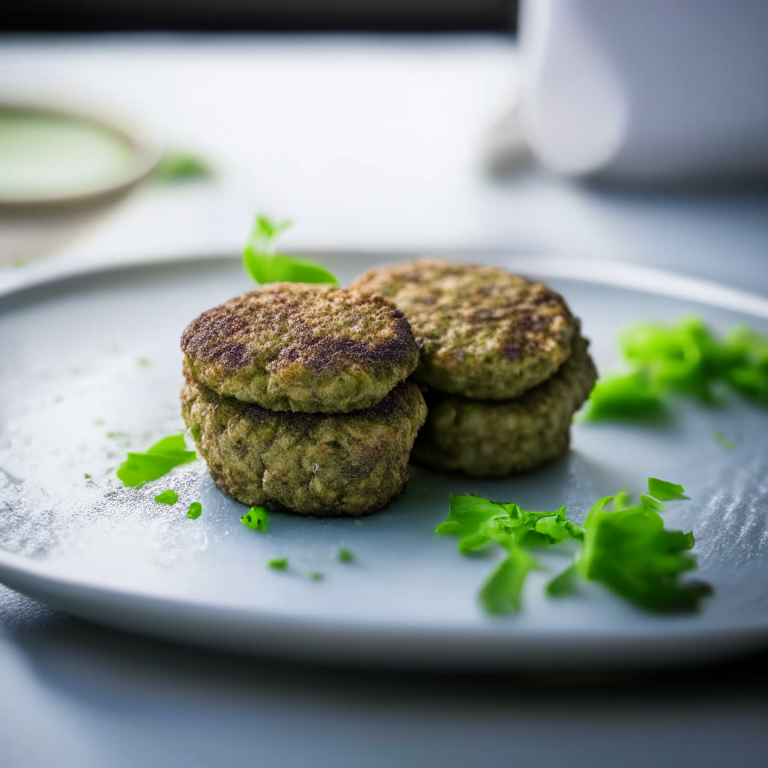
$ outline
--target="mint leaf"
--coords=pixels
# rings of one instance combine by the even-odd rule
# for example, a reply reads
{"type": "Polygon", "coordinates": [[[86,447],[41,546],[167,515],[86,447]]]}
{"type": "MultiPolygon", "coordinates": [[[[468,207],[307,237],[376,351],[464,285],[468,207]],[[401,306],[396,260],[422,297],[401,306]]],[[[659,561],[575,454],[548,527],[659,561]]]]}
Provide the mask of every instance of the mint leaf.
{"type": "Polygon", "coordinates": [[[190,519],[196,519],[200,517],[202,513],[202,504],[199,502],[191,502],[190,506],[186,516],[190,519]]]}
{"type": "Polygon", "coordinates": [[[176,491],[170,489],[163,492],[156,496],[154,500],[159,503],[165,504],[171,506],[175,505],[178,500],[178,495],[176,491]]]}
{"type": "Polygon", "coordinates": [[[522,589],[527,575],[530,569],[536,566],[536,561],[521,548],[513,548],[484,584],[480,593],[480,600],[486,611],[492,614],[507,614],[519,611],[520,607],[522,589]]]}
{"type": "Polygon", "coordinates": [[[262,531],[266,531],[268,527],[270,519],[269,515],[265,509],[261,507],[252,507],[246,514],[240,517],[240,520],[245,526],[254,530],[262,531]]]}
{"type": "Polygon", "coordinates": [[[649,494],[660,501],[669,501],[679,499],[689,499],[684,494],[685,490],[682,485],[672,483],[655,478],[648,477],[648,484],[649,494]]]}
{"type": "Polygon", "coordinates": [[[251,235],[243,251],[243,264],[249,275],[259,284],[278,282],[328,283],[338,285],[336,278],[320,264],[313,261],[286,256],[275,252],[277,237],[292,224],[288,221],[277,224],[263,216],[257,216],[251,235]]]}
{"type": "Polygon", "coordinates": [[[183,433],[167,437],[156,443],[143,453],[127,453],[127,459],[119,467],[116,474],[126,487],[133,487],[159,478],[171,471],[174,467],[197,460],[196,452],[186,450],[183,433]]]}

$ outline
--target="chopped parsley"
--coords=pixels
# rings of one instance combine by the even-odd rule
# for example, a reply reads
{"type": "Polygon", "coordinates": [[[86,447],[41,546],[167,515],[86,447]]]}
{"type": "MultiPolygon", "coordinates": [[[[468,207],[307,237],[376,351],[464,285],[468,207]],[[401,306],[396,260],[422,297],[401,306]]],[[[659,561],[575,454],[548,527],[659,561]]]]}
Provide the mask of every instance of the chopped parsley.
{"type": "Polygon", "coordinates": [[[190,506],[186,516],[190,519],[196,519],[200,517],[202,513],[202,504],[199,502],[191,502],[190,506]]]}
{"type": "Polygon", "coordinates": [[[316,572],[311,572],[309,575],[309,579],[315,581],[319,581],[324,579],[324,574],[320,572],[314,571],[316,572]]]}
{"type": "Polygon", "coordinates": [[[178,500],[178,493],[171,489],[170,489],[163,492],[156,496],[154,500],[159,503],[165,504],[171,506],[175,505],[178,500]]]}
{"type": "Polygon", "coordinates": [[[273,559],[267,562],[267,566],[274,569],[279,570],[286,570],[288,567],[288,558],[286,557],[279,558],[273,559]]]}
{"type": "Polygon", "coordinates": [[[144,356],[137,359],[137,365],[144,368],[149,367],[152,365],[151,359],[144,356]]]}
{"type": "Polygon", "coordinates": [[[698,583],[680,584],[680,575],[696,568],[696,558],[688,553],[694,546],[693,534],[680,531],[667,531],[658,512],[644,503],[627,509],[609,510],[613,497],[607,497],[594,504],[584,524],[585,538],[583,549],[575,564],[577,572],[582,578],[600,582],[614,592],[648,611],[659,612],[697,609],[700,599],[711,592],[708,586],[698,583]]]}
{"type": "Polygon", "coordinates": [[[648,478],[649,495],[660,501],[668,501],[680,499],[689,499],[684,494],[684,489],[682,485],[672,483],[655,478],[648,478]]]}
{"type": "Polygon", "coordinates": [[[338,553],[338,557],[339,561],[344,562],[352,562],[354,559],[354,554],[350,550],[346,548],[341,548],[338,553]]]}
{"type": "Polygon", "coordinates": [[[245,526],[254,530],[262,531],[266,531],[268,527],[270,519],[269,515],[265,509],[261,507],[252,507],[245,515],[241,516],[240,520],[245,526]]]}
{"type": "Polygon", "coordinates": [[[659,323],[640,323],[628,328],[620,338],[621,352],[632,370],[626,375],[608,377],[599,381],[593,391],[585,417],[589,420],[609,419],[630,420],[647,420],[660,417],[665,410],[668,395],[672,393],[690,397],[710,405],[722,402],[721,389],[729,387],[748,399],[768,406],[768,337],[745,326],[736,326],[723,338],[717,338],[700,318],[690,317],[671,325],[659,323]]]}
{"type": "Polygon", "coordinates": [[[523,549],[515,546],[487,580],[481,590],[480,595],[480,601],[488,613],[497,614],[506,614],[519,611],[522,589],[528,572],[537,565],[535,560],[523,549]]]}
{"type": "Polygon", "coordinates": [[[183,433],[164,438],[153,445],[143,453],[127,453],[127,459],[118,468],[116,475],[126,487],[134,487],[159,478],[170,472],[173,468],[196,460],[197,456],[194,451],[187,451],[183,433]]]}
{"type": "Polygon", "coordinates": [[[528,570],[539,565],[525,550],[530,547],[551,545],[570,539],[581,541],[584,536],[583,530],[567,518],[565,507],[549,512],[535,512],[523,510],[515,503],[502,503],[471,495],[450,496],[448,520],[437,527],[436,534],[459,536],[458,550],[466,554],[497,544],[507,550],[507,555],[482,588],[479,599],[489,613],[512,613],[519,609],[522,590],[528,570]]]}
{"type": "Polygon", "coordinates": [[[252,232],[243,252],[243,264],[246,271],[257,283],[262,284],[281,281],[312,283],[327,283],[338,285],[336,278],[318,263],[310,260],[300,259],[277,253],[275,249],[277,237],[292,224],[288,221],[276,224],[264,216],[257,216],[252,232]]]}
{"type": "Polygon", "coordinates": [[[189,153],[166,153],[158,164],[153,174],[154,180],[164,183],[183,181],[209,179],[214,175],[208,163],[200,157],[189,153]]]}
{"type": "Polygon", "coordinates": [[[600,379],[596,383],[591,394],[585,418],[591,420],[657,421],[664,415],[665,407],[662,395],[650,382],[647,376],[641,370],[625,375],[615,375],[600,379]]]}
{"type": "Polygon", "coordinates": [[[519,611],[522,592],[529,570],[542,567],[528,550],[555,545],[570,539],[580,548],[580,553],[572,564],[549,582],[545,591],[551,596],[563,596],[577,591],[579,579],[597,581],[645,610],[664,611],[697,608],[700,598],[711,591],[704,584],[680,584],[680,574],[696,568],[696,558],[687,552],[694,546],[693,534],[666,530],[659,512],[664,510],[663,501],[685,499],[683,486],[649,477],[649,493],[641,495],[640,505],[633,506],[631,497],[625,490],[594,504],[582,527],[568,519],[565,506],[553,512],[534,512],[521,509],[517,504],[497,502],[473,495],[450,496],[448,519],[435,529],[438,534],[459,536],[458,550],[466,554],[494,545],[500,545],[507,554],[481,588],[479,599],[486,611],[493,614],[507,614],[519,611]]]}

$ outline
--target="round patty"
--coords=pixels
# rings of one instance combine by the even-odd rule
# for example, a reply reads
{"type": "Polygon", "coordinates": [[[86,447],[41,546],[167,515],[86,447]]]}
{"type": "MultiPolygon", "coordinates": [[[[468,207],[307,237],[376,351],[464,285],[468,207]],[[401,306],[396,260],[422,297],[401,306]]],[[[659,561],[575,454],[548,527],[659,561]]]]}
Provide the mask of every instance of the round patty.
{"type": "Polygon", "coordinates": [[[597,377],[595,366],[587,351],[588,341],[578,338],[572,355],[550,379],[514,400],[504,402],[476,401],[432,391],[427,393],[428,418],[416,441],[413,452],[414,461],[443,470],[460,470],[473,477],[500,477],[516,472],[528,471],[563,454],[568,450],[572,417],[589,396],[597,377]]]}
{"type": "Polygon", "coordinates": [[[509,400],[548,379],[570,355],[579,326],[561,296],[543,285],[494,267],[463,265],[440,259],[420,259],[374,270],[357,279],[351,287],[387,297],[404,311],[417,338],[423,346],[422,358],[415,375],[417,381],[441,391],[475,399],[509,400]]]}
{"type": "Polygon", "coordinates": [[[420,350],[403,312],[385,298],[327,286],[296,283],[273,283],[259,290],[242,295],[203,313],[188,326],[182,335],[181,346],[188,369],[194,379],[222,394],[278,411],[338,413],[367,408],[378,402],[417,367],[420,350]]]}
{"type": "Polygon", "coordinates": [[[245,505],[272,505],[302,514],[323,516],[364,515],[380,509],[401,492],[408,478],[409,457],[416,434],[426,418],[426,407],[420,389],[410,381],[400,384],[378,404],[366,410],[334,415],[276,412],[220,395],[188,377],[181,394],[183,415],[217,488],[245,505]]]}

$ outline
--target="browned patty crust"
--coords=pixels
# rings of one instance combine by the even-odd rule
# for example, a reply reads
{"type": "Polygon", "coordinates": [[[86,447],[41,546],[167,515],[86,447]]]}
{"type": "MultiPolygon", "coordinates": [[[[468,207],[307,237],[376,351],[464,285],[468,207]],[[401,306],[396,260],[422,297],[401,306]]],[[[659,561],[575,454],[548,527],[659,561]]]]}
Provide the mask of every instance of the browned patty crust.
{"type": "Polygon", "coordinates": [[[464,472],[473,477],[501,477],[512,473],[531,470],[565,453],[569,448],[571,419],[589,395],[598,375],[587,350],[588,341],[578,338],[572,355],[550,379],[513,400],[504,402],[471,400],[434,391],[427,392],[428,419],[419,434],[412,453],[414,461],[439,469],[464,472]]]}
{"type": "Polygon", "coordinates": [[[181,341],[186,363],[193,378],[221,394],[256,403],[272,410],[335,413],[367,408],[381,400],[395,386],[409,376],[418,364],[419,348],[404,313],[384,298],[329,286],[297,283],[274,283],[231,300],[200,315],[184,331],[181,341]]]}
{"type": "Polygon", "coordinates": [[[401,492],[408,478],[409,457],[416,434],[426,418],[426,407],[419,387],[411,382],[401,383],[374,407],[343,414],[320,414],[277,412],[218,394],[188,377],[181,394],[183,416],[218,488],[226,494],[247,505],[272,505],[302,514],[325,516],[364,515],[380,509],[401,492]]]}
{"type": "Polygon", "coordinates": [[[473,399],[510,400],[548,379],[569,358],[579,325],[561,296],[544,285],[494,267],[457,264],[446,260],[425,258],[373,270],[354,281],[350,287],[387,297],[404,311],[418,340],[423,346],[422,358],[414,377],[419,382],[435,389],[473,399]]]}

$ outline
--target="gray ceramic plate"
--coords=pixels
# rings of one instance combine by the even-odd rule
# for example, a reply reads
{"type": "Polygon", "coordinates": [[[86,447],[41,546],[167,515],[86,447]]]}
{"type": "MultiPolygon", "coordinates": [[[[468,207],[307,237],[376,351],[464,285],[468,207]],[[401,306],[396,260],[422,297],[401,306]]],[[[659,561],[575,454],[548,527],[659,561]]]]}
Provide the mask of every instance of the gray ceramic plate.
{"type": "MultiPolygon", "coordinates": [[[[681,402],[675,423],[665,427],[575,424],[571,454],[537,472],[503,481],[481,481],[414,468],[406,492],[385,510],[362,521],[307,519],[275,513],[269,533],[259,534],[239,524],[243,508],[216,491],[200,462],[137,490],[122,488],[111,471],[131,448],[142,450],[160,437],[182,429],[177,396],[181,381],[178,340],[183,327],[200,312],[250,287],[236,259],[200,259],[36,280],[5,291],[0,304],[0,577],[7,585],[73,614],[122,628],[183,641],[297,657],[361,663],[510,668],[654,665],[715,659],[768,642],[768,412],[736,400],[719,411],[681,402]],[[596,498],[626,488],[642,491],[649,474],[685,484],[692,501],[674,504],[666,515],[669,526],[695,531],[701,575],[716,591],[698,615],[667,617],[646,615],[595,586],[579,597],[554,601],[542,595],[544,581],[567,561],[555,554],[543,560],[548,571],[533,574],[525,590],[525,609],[516,617],[488,618],[475,598],[496,557],[465,558],[457,553],[455,539],[434,536],[434,527],[447,516],[447,494],[473,492],[540,510],[566,505],[578,520],[596,498]],[[154,503],[153,496],[167,488],[177,489],[181,501],[173,508],[154,503]],[[291,570],[277,573],[264,564],[276,555],[290,558],[291,570]],[[194,522],[184,515],[190,501],[202,501],[205,513],[194,522]],[[355,553],[354,563],[342,564],[334,557],[342,545],[355,553]],[[738,444],[730,451],[714,441],[717,430],[738,444]],[[326,575],[321,582],[307,578],[313,570],[326,575]]],[[[768,303],[761,298],[645,269],[552,258],[486,254],[473,258],[543,277],[565,296],[580,317],[602,371],[617,363],[616,333],[623,325],[643,319],[670,319],[695,311],[720,330],[743,320],[768,332],[768,303]]],[[[324,257],[343,282],[387,258],[381,255],[350,254],[324,257]]]]}

